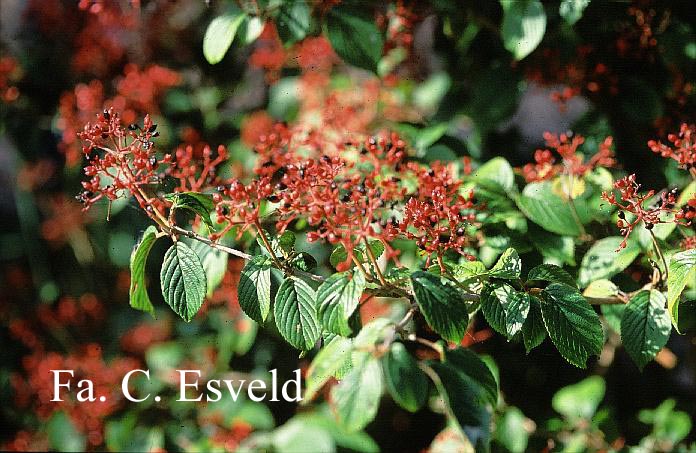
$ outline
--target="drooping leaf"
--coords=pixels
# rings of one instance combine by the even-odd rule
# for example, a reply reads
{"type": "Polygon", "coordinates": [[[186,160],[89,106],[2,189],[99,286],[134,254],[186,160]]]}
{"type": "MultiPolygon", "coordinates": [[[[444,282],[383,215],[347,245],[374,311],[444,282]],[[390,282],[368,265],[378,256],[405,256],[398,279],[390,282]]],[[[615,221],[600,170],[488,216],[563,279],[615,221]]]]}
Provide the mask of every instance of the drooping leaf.
{"type": "Polygon", "coordinates": [[[543,320],[550,338],[562,356],[572,364],[581,368],[586,368],[586,362],[590,355],[599,355],[603,344],[603,333],[599,317],[583,296],[576,289],[561,283],[553,283],[541,292],[541,309],[543,320]]]}
{"type": "Polygon", "coordinates": [[[551,264],[541,264],[531,269],[528,274],[527,279],[527,286],[531,283],[543,282],[552,283],[554,282],[563,283],[573,287],[577,287],[576,283],[574,278],[568,274],[565,270],[558,266],[551,264]]]}
{"type": "Polygon", "coordinates": [[[213,19],[206,30],[203,42],[203,54],[209,64],[217,64],[222,60],[232,43],[239,27],[247,16],[240,11],[235,13],[222,15],[213,19]]]}
{"type": "Polygon", "coordinates": [[[281,335],[294,347],[301,350],[309,350],[313,348],[319,337],[321,329],[317,319],[316,306],[316,296],[314,290],[304,281],[295,277],[287,277],[279,288],[275,298],[274,312],[276,324],[281,335]]]}
{"type": "Polygon", "coordinates": [[[354,66],[376,72],[378,63],[382,55],[384,39],[373,19],[365,11],[340,5],[329,10],[326,24],[328,38],[334,50],[344,61],[354,66]]]}
{"type": "Polygon", "coordinates": [[[489,270],[488,275],[493,277],[510,280],[515,280],[520,277],[521,267],[521,261],[516,250],[512,248],[508,248],[503,253],[493,267],[489,270]]]}
{"type": "Polygon", "coordinates": [[[421,312],[430,326],[434,330],[447,340],[456,343],[460,343],[468,326],[468,311],[460,293],[453,287],[442,282],[439,276],[424,271],[418,271],[410,275],[416,301],[420,308],[421,312]]]}
{"type": "Polygon", "coordinates": [[[189,210],[200,216],[202,221],[211,228],[214,227],[210,218],[210,213],[214,210],[214,206],[211,195],[194,192],[178,192],[165,195],[165,198],[173,203],[171,207],[172,210],[179,209],[189,210]]]}
{"type": "Polygon", "coordinates": [[[339,384],[333,387],[331,391],[331,403],[335,410],[339,422],[346,430],[351,432],[360,430],[373,420],[377,412],[382,392],[382,371],[379,361],[369,354],[363,354],[359,362],[354,362],[354,366],[339,384]]]}
{"type": "Polygon", "coordinates": [[[140,241],[131,254],[130,261],[130,271],[131,277],[129,293],[130,306],[136,309],[148,312],[154,315],[154,307],[148,295],[145,280],[145,266],[149,253],[157,238],[157,229],[153,226],[149,226],[144,232],[140,241]]]}
{"type": "Polygon", "coordinates": [[[485,285],[481,295],[481,308],[485,318],[494,329],[508,338],[511,338],[521,331],[527,317],[530,307],[529,294],[517,291],[512,286],[502,283],[489,283],[485,285]]]}
{"type": "Polygon", "coordinates": [[[544,35],[546,27],[546,16],[544,8],[541,2],[537,0],[520,1],[508,0],[500,0],[504,10],[503,22],[501,28],[501,32],[504,45],[507,50],[511,52],[516,60],[521,60],[531,53],[540,43],[544,35]]]}
{"type": "Polygon", "coordinates": [[[357,307],[361,296],[366,286],[365,276],[360,272],[356,272],[352,274],[348,272],[343,272],[332,275],[321,284],[317,291],[318,316],[322,326],[330,332],[345,336],[350,335],[351,331],[348,320],[357,307]]]}
{"type": "Polygon", "coordinates": [[[645,290],[640,292],[633,297],[625,307],[621,320],[621,336],[624,347],[636,364],[642,370],[646,364],[653,360],[656,355],[667,343],[671,330],[670,316],[666,308],[666,297],[658,291],[654,290],[649,291],[645,290]]]}
{"type": "Polygon", "coordinates": [[[678,316],[679,300],[682,292],[687,284],[696,285],[696,249],[692,249],[674,254],[671,258],[668,268],[668,275],[667,284],[668,294],[667,298],[668,304],[668,309],[674,326],[678,331],[678,316]]]}
{"type": "Polygon", "coordinates": [[[530,308],[525,322],[522,328],[522,336],[526,352],[528,353],[533,349],[541,344],[546,337],[546,330],[541,311],[541,301],[536,297],[530,295],[530,308]]]}
{"type": "Polygon", "coordinates": [[[192,319],[201,307],[206,293],[207,281],[204,269],[198,256],[191,248],[182,241],[178,241],[169,248],[165,255],[160,275],[162,293],[165,301],[181,318],[188,322],[192,319]]]}
{"type": "Polygon", "coordinates": [[[582,260],[578,278],[580,287],[584,287],[594,280],[610,278],[623,270],[631,264],[639,254],[641,250],[639,245],[635,242],[629,239],[625,248],[619,249],[621,243],[624,238],[617,236],[613,236],[596,241],[584,256],[582,260]]]}
{"type": "Polygon", "coordinates": [[[462,347],[446,351],[445,356],[445,362],[448,363],[460,373],[465,374],[483,388],[486,397],[486,401],[493,407],[497,406],[498,396],[498,384],[494,375],[490,368],[476,353],[469,349],[462,347]]]}
{"type": "Polygon", "coordinates": [[[303,402],[308,402],[312,400],[316,394],[329,379],[333,378],[345,363],[350,360],[352,349],[352,343],[350,339],[337,336],[323,346],[310,365],[305,381],[306,387],[303,402]]]}
{"type": "Polygon", "coordinates": [[[396,342],[392,344],[388,353],[382,357],[383,370],[387,389],[394,400],[398,404],[403,408],[411,412],[416,412],[425,404],[428,394],[428,379],[418,367],[417,363],[408,352],[402,343],[396,342]]]}
{"type": "Polygon", "coordinates": [[[261,324],[265,322],[270,312],[272,296],[271,291],[272,287],[271,282],[271,259],[265,256],[260,255],[254,257],[246,263],[240,274],[240,279],[237,292],[240,306],[244,312],[246,314],[255,321],[261,324]]]}

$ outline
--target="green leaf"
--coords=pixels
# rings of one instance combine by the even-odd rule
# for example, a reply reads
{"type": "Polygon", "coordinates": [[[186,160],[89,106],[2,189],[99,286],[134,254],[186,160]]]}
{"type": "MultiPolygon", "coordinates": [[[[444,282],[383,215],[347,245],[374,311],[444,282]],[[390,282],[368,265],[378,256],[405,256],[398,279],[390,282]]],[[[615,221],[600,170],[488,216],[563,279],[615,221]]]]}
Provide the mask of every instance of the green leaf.
{"type": "Polygon", "coordinates": [[[228,255],[224,252],[211,247],[199,241],[193,240],[189,240],[183,239],[196,253],[201,261],[207,277],[207,290],[206,294],[209,298],[223,279],[227,268],[228,255]]]}
{"type": "Polygon", "coordinates": [[[674,254],[671,258],[669,264],[667,284],[668,293],[667,297],[668,309],[674,326],[678,331],[678,316],[679,300],[682,292],[687,284],[696,285],[696,248],[674,254]]]}
{"type": "Polygon", "coordinates": [[[545,326],[553,343],[564,358],[572,364],[584,369],[589,355],[598,355],[603,345],[603,333],[599,317],[583,296],[575,288],[559,283],[553,283],[542,291],[541,311],[545,326]]]}
{"type": "Polygon", "coordinates": [[[348,324],[348,320],[358,306],[360,298],[366,286],[365,276],[360,272],[356,272],[352,274],[348,272],[343,272],[332,275],[321,284],[317,291],[318,316],[323,327],[330,332],[346,336],[352,334],[351,329],[348,324]]]}
{"type": "Polygon", "coordinates": [[[642,370],[646,364],[653,360],[656,355],[667,343],[671,330],[670,316],[666,308],[666,297],[658,291],[654,290],[649,291],[645,290],[640,292],[633,297],[625,307],[621,320],[621,336],[624,347],[636,364],[642,370]]]}
{"type": "Polygon", "coordinates": [[[481,308],[485,318],[494,329],[505,336],[509,339],[521,331],[527,317],[530,307],[530,299],[528,294],[523,292],[519,292],[509,285],[502,283],[487,283],[484,288],[481,294],[481,308]]]}
{"type": "Polygon", "coordinates": [[[305,282],[295,277],[288,277],[281,285],[275,297],[274,315],[279,332],[291,345],[300,350],[309,350],[313,348],[319,337],[321,329],[317,319],[314,290],[305,282]]]}
{"type": "Polygon", "coordinates": [[[139,243],[131,254],[130,261],[130,269],[131,277],[129,293],[130,306],[136,309],[148,312],[154,315],[154,307],[148,295],[145,280],[145,269],[146,263],[149,253],[157,238],[157,229],[153,226],[149,226],[144,232],[139,243]]]}
{"type": "Polygon", "coordinates": [[[366,11],[355,9],[340,5],[329,10],[326,23],[328,39],[336,53],[346,62],[357,67],[376,72],[378,63],[382,55],[384,39],[373,19],[366,11]]]}
{"type": "Polygon", "coordinates": [[[403,408],[411,412],[417,412],[425,403],[428,396],[428,382],[427,378],[419,368],[417,363],[408,352],[403,344],[399,342],[394,342],[388,353],[382,357],[382,362],[386,385],[388,391],[396,403],[403,408]]]}
{"type": "Polygon", "coordinates": [[[214,227],[210,218],[210,213],[214,210],[214,206],[211,195],[194,192],[178,192],[165,195],[165,198],[173,203],[171,207],[172,210],[179,209],[183,209],[191,211],[200,216],[202,220],[209,228],[214,227]]]}
{"type": "Polygon", "coordinates": [[[516,60],[521,60],[531,53],[540,43],[544,35],[546,27],[546,15],[543,5],[537,0],[520,1],[508,0],[501,0],[504,10],[503,22],[501,28],[501,33],[504,45],[507,50],[511,52],[516,60]]]}
{"type": "MultiPolygon", "coordinates": [[[[269,241],[272,249],[276,256],[285,257],[289,256],[294,250],[296,239],[295,234],[291,231],[285,231],[279,236],[273,236],[268,231],[263,230],[265,236],[269,241]]],[[[265,255],[271,256],[265,245],[261,235],[259,234],[256,238],[258,244],[265,255]]]]}
{"type": "Polygon", "coordinates": [[[618,286],[609,280],[605,279],[598,279],[600,280],[595,280],[588,285],[583,292],[584,297],[600,298],[604,298],[617,296],[620,292],[618,286]]]}
{"type": "Polygon", "coordinates": [[[592,376],[575,384],[567,386],[561,389],[553,396],[552,403],[552,408],[572,422],[580,420],[590,420],[596,412],[599,405],[604,398],[606,386],[604,380],[599,376],[592,376]]]}
{"type": "Polygon", "coordinates": [[[309,367],[305,381],[306,385],[305,394],[303,398],[303,403],[305,404],[313,399],[317,393],[329,379],[333,378],[346,362],[351,360],[352,344],[350,339],[337,336],[324,345],[317,354],[309,367]]]}
{"type": "Polygon", "coordinates": [[[641,250],[640,246],[635,241],[629,240],[625,248],[618,249],[624,238],[617,236],[612,236],[597,241],[588,251],[584,256],[581,263],[578,280],[580,287],[585,287],[594,280],[610,278],[628,267],[636,258],[640,254],[641,250]]]}
{"type": "Polygon", "coordinates": [[[379,361],[366,353],[359,362],[354,364],[353,368],[338,385],[334,386],[331,391],[331,401],[340,424],[348,431],[357,431],[362,429],[376,416],[382,392],[382,373],[379,361]]]}
{"type": "Polygon", "coordinates": [[[522,333],[523,341],[527,354],[533,349],[541,344],[546,337],[546,331],[541,312],[541,301],[536,297],[530,295],[530,308],[525,322],[522,328],[522,333]]]}
{"type": "Polygon", "coordinates": [[[486,183],[486,188],[490,190],[493,189],[503,194],[507,194],[516,189],[514,183],[514,173],[512,167],[506,159],[501,157],[495,157],[484,164],[474,172],[473,177],[475,181],[486,183]]]}
{"type": "Polygon", "coordinates": [[[456,365],[447,361],[443,362],[431,361],[427,364],[431,371],[429,374],[445,404],[448,416],[466,435],[473,444],[479,447],[487,445],[490,434],[490,423],[492,411],[492,407],[489,402],[489,395],[481,384],[467,374],[459,370],[456,365]]]}
{"type": "Polygon", "coordinates": [[[214,18],[207,28],[204,36],[203,45],[203,53],[206,60],[211,64],[217,64],[222,60],[232,43],[239,27],[247,16],[242,11],[234,14],[227,14],[214,18]]]}
{"type": "Polygon", "coordinates": [[[489,366],[475,353],[471,349],[461,347],[456,349],[446,351],[445,356],[445,362],[449,364],[453,367],[460,373],[464,374],[474,381],[483,389],[487,402],[493,407],[497,406],[498,396],[498,385],[494,375],[489,366]]]}
{"type": "Polygon", "coordinates": [[[444,339],[456,343],[460,343],[466,332],[468,325],[468,311],[462,296],[455,288],[449,285],[443,284],[439,276],[421,271],[416,271],[410,276],[416,301],[421,311],[431,328],[441,335],[444,339]]]}
{"type": "Polygon", "coordinates": [[[561,235],[579,236],[582,231],[574,219],[574,215],[567,201],[562,199],[553,193],[551,186],[547,181],[540,183],[531,183],[526,186],[517,200],[518,207],[529,219],[546,230],[561,235]]]}
{"type": "Polygon", "coordinates": [[[243,312],[255,321],[261,324],[265,322],[270,311],[272,298],[271,289],[271,259],[262,255],[254,257],[246,263],[240,274],[240,281],[238,285],[238,300],[243,312]]]}
{"type": "Polygon", "coordinates": [[[574,278],[568,274],[565,270],[558,266],[551,264],[541,264],[531,269],[528,274],[527,279],[527,286],[529,287],[530,283],[545,282],[553,283],[554,282],[566,284],[573,287],[577,287],[576,283],[574,278]]]}
{"type": "Polygon", "coordinates": [[[275,22],[278,30],[279,35],[285,44],[293,43],[304,39],[308,34],[311,24],[311,9],[309,4],[304,1],[290,1],[282,4],[275,22]]]}
{"type": "Polygon", "coordinates": [[[508,247],[488,273],[489,276],[509,280],[515,280],[520,277],[521,269],[521,261],[516,250],[512,248],[508,247]]]}
{"type": "Polygon", "coordinates": [[[574,25],[577,21],[581,19],[585,9],[589,4],[591,0],[562,0],[559,9],[559,13],[562,18],[570,25],[574,25]]]}
{"type": "Polygon", "coordinates": [[[165,301],[181,318],[188,322],[192,319],[201,307],[206,293],[207,281],[204,269],[198,256],[193,250],[182,241],[178,241],[169,248],[165,255],[160,275],[162,293],[165,301]]]}
{"type": "MultiPolygon", "coordinates": [[[[293,453],[309,451],[336,452],[336,445],[331,435],[327,430],[320,427],[305,424],[296,419],[292,419],[272,432],[273,452],[280,453],[293,453]]],[[[267,451],[265,448],[261,451],[267,451]]]]}
{"type": "Polygon", "coordinates": [[[528,429],[529,421],[517,407],[509,406],[498,420],[496,424],[495,439],[512,453],[523,453],[527,450],[529,435],[528,429]]]}
{"type": "Polygon", "coordinates": [[[316,260],[313,256],[306,252],[298,252],[289,262],[290,266],[301,270],[307,272],[309,272],[315,268],[316,268],[317,264],[316,260]]]}

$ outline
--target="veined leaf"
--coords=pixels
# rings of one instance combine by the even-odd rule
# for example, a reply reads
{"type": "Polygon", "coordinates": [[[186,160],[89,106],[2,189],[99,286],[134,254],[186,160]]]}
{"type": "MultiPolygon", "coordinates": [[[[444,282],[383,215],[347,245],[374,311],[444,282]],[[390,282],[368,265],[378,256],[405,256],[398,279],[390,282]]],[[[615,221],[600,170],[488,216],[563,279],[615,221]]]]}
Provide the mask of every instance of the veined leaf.
{"type": "MultiPolygon", "coordinates": [[[[581,232],[580,228],[574,219],[574,215],[567,201],[554,194],[549,182],[543,182],[541,183],[531,183],[526,185],[521,195],[517,198],[517,203],[521,211],[532,221],[546,230],[560,235],[571,236],[579,236],[581,232]]],[[[512,2],[516,4],[523,2],[512,2]]]]}
{"type": "Polygon", "coordinates": [[[485,318],[488,322],[495,330],[504,335],[509,339],[521,331],[527,317],[530,307],[529,295],[524,292],[519,292],[509,285],[502,283],[487,283],[484,288],[481,294],[481,308],[485,318]]]}
{"type": "MultiPolygon", "coordinates": [[[[348,259],[348,255],[343,245],[339,244],[332,252],[329,259],[332,266],[337,267],[339,263],[343,263],[348,259]]],[[[380,240],[369,240],[370,250],[376,259],[380,257],[385,250],[384,245],[380,240]]],[[[368,259],[365,252],[366,250],[364,243],[359,243],[354,252],[356,258],[361,262],[367,262],[368,259]]]]}
{"type": "Polygon", "coordinates": [[[130,268],[131,278],[129,292],[129,296],[130,306],[136,309],[144,311],[154,315],[154,307],[148,295],[145,280],[145,269],[146,263],[149,253],[157,238],[157,229],[153,226],[149,226],[144,232],[140,241],[131,254],[130,261],[130,268]]]}
{"type": "Polygon", "coordinates": [[[321,329],[317,319],[315,300],[316,296],[314,290],[305,282],[295,277],[288,277],[281,285],[276,295],[275,300],[274,312],[276,324],[281,335],[294,347],[301,350],[309,350],[313,348],[319,337],[321,329]]]}
{"type": "Polygon", "coordinates": [[[546,337],[546,331],[541,311],[541,301],[536,297],[530,295],[530,308],[525,322],[522,328],[522,333],[523,341],[527,354],[533,349],[541,344],[546,337]]]}
{"type": "Polygon", "coordinates": [[[512,191],[516,191],[514,183],[514,173],[512,167],[506,159],[501,157],[495,157],[484,164],[475,171],[473,175],[474,179],[479,182],[487,182],[487,188],[494,189],[502,194],[506,194],[512,191]]]}
{"type": "Polygon", "coordinates": [[[211,211],[215,210],[211,195],[194,192],[177,192],[165,195],[165,198],[173,203],[171,207],[172,210],[179,209],[183,209],[191,211],[200,216],[202,221],[209,227],[212,228],[213,226],[210,216],[211,211]]]}
{"type": "Polygon", "coordinates": [[[468,312],[463,298],[455,288],[442,282],[439,276],[418,270],[411,275],[411,279],[415,297],[421,311],[429,325],[446,340],[456,343],[460,343],[468,326],[468,312]]]}
{"type": "Polygon", "coordinates": [[[224,277],[227,267],[228,255],[224,252],[211,247],[199,241],[193,240],[184,240],[198,255],[206,274],[207,280],[207,296],[210,296],[221,282],[224,277]]]}
{"type": "Polygon", "coordinates": [[[679,300],[682,292],[688,283],[696,284],[696,248],[674,254],[670,259],[667,282],[668,294],[667,298],[668,308],[674,326],[678,331],[678,316],[679,300]]]}
{"type": "Polygon", "coordinates": [[[555,282],[559,283],[563,283],[573,287],[577,287],[575,279],[560,267],[552,264],[541,264],[531,269],[528,274],[527,279],[527,283],[529,286],[529,282],[547,282],[551,283],[555,282]]]}
{"type": "Polygon", "coordinates": [[[386,385],[387,389],[394,400],[401,407],[411,412],[416,412],[425,404],[428,394],[428,379],[418,367],[417,363],[408,352],[403,344],[399,342],[394,342],[388,353],[382,357],[382,362],[386,385]]]}
{"type": "Polygon", "coordinates": [[[633,297],[625,307],[621,320],[621,337],[625,348],[638,367],[642,370],[646,364],[653,360],[656,355],[667,343],[671,330],[670,316],[666,308],[666,297],[657,290],[651,291],[641,291],[633,297]]]}
{"type": "Polygon", "coordinates": [[[271,259],[265,256],[260,255],[254,257],[246,263],[240,274],[240,281],[238,285],[238,299],[241,309],[252,319],[261,324],[265,322],[270,311],[272,298],[271,289],[271,259]]]}
{"type": "Polygon", "coordinates": [[[350,334],[351,330],[348,324],[348,320],[357,307],[361,296],[366,286],[366,282],[364,276],[361,272],[356,272],[352,274],[345,272],[341,272],[333,275],[323,282],[317,291],[318,316],[322,326],[330,332],[346,336],[350,334]]]}
{"type": "Polygon", "coordinates": [[[169,248],[165,255],[160,276],[162,293],[167,304],[183,319],[188,322],[194,317],[201,307],[206,293],[207,283],[205,272],[198,255],[182,241],[178,241],[169,248]]]}
{"type": "Polygon", "coordinates": [[[333,387],[331,391],[331,402],[340,423],[347,431],[357,431],[363,429],[376,415],[382,392],[382,371],[379,361],[369,354],[363,354],[359,362],[355,363],[352,369],[339,384],[333,387]]]}
{"type": "Polygon", "coordinates": [[[603,344],[603,333],[599,317],[583,296],[576,289],[561,283],[553,283],[542,291],[542,297],[541,310],[544,323],[552,341],[563,357],[572,364],[581,368],[586,368],[586,362],[590,355],[599,355],[603,344]]]}
{"type": "Polygon", "coordinates": [[[516,250],[512,248],[508,248],[503,253],[493,267],[489,270],[488,275],[493,277],[510,280],[515,280],[520,277],[521,267],[521,261],[516,250]]]}

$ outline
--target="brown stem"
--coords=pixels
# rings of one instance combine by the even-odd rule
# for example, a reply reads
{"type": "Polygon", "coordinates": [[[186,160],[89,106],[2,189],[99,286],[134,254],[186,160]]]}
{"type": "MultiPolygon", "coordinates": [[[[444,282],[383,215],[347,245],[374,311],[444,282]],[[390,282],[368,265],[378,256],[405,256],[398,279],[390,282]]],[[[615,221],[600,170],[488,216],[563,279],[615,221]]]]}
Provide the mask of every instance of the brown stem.
{"type": "Polygon", "coordinates": [[[380,269],[376,259],[369,245],[367,238],[363,238],[365,245],[366,249],[366,253],[371,262],[371,263],[374,268],[380,283],[384,286],[388,285],[380,269]]]}
{"type": "Polygon", "coordinates": [[[276,255],[270,243],[267,238],[263,229],[257,220],[254,224],[261,239],[264,245],[268,251],[275,265],[281,270],[285,270],[286,268],[279,260],[276,255]]]}

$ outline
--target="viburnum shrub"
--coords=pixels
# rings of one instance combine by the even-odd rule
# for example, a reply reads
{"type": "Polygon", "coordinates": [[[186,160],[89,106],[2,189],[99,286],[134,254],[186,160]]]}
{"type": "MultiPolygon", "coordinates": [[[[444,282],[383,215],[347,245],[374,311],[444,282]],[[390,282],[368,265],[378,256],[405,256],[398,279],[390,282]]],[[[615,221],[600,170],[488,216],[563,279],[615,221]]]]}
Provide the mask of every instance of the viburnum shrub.
{"type": "MultiPolygon", "coordinates": [[[[135,308],[153,313],[146,283],[145,264],[155,241],[166,239],[171,243],[160,268],[162,298],[187,322],[201,309],[205,296],[220,282],[207,268],[210,253],[224,252],[246,260],[238,288],[239,303],[246,314],[262,326],[274,326],[286,341],[303,353],[317,352],[307,374],[305,403],[310,403],[333,376],[341,380],[329,395],[339,421],[350,429],[362,429],[376,414],[383,384],[398,404],[414,412],[426,401],[431,383],[449,407],[448,412],[475,443],[488,441],[488,423],[497,399],[497,384],[486,364],[462,344],[480,316],[509,341],[521,341],[529,352],[548,337],[567,361],[584,368],[589,357],[600,353],[604,343],[603,327],[593,305],[620,306],[621,335],[625,347],[640,369],[653,359],[668,340],[672,326],[678,327],[679,296],[696,272],[696,249],[692,248],[695,182],[682,189],[642,192],[634,174],[614,181],[603,166],[614,165],[611,137],[600,143],[597,154],[585,161],[578,151],[584,137],[546,134],[547,143],[561,159],[549,150],[537,151],[534,163],[520,170],[527,183],[520,193],[513,168],[499,157],[472,172],[469,161],[420,163],[408,143],[394,132],[340,138],[325,146],[287,125],[277,124],[260,136],[254,148],[257,157],[252,176],[231,179],[222,169],[229,156],[225,146],[194,153],[191,147],[164,154],[157,149],[157,127],[147,115],[142,124],[122,124],[118,112],[108,108],[80,134],[86,159],[84,190],[77,198],[88,208],[99,200],[133,196],[152,223],[131,255],[130,304],[135,308]],[[502,223],[523,233],[532,222],[547,231],[531,241],[546,241],[550,233],[563,234],[573,243],[591,245],[576,276],[549,261],[526,270],[515,247],[507,248],[489,269],[478,258],[493,229],[502,223]],[[334,247],[329,260],[336,272],[328,276],[314,273],[317,262],[308,251],[298,250],[298,234],[309,243],[320,241],[334,247]],[[638,273],[640,289],[626,293],[607,279],[644,254],[645,270],[638,273]],[[358,307],[374,297],[390,301],[391,315],[362,321],[358,307]],[[600,237],[598,225],[614,218],[621,236],[600,237]],[[416,260],[403,264],[399,255],[409,241],[418,251],[416,260]],[[677,228],[684,240],[672,239],[677,228]],[[568,191],[567,182],[578,186],[568,191]]],[[[665,157],[691,150],[687,129],[682,128],[681,139],[669,138],[679,149],[660,151],[665,157]]],[[[651,141],[650,148],[667,148],[651,141]]]]}

